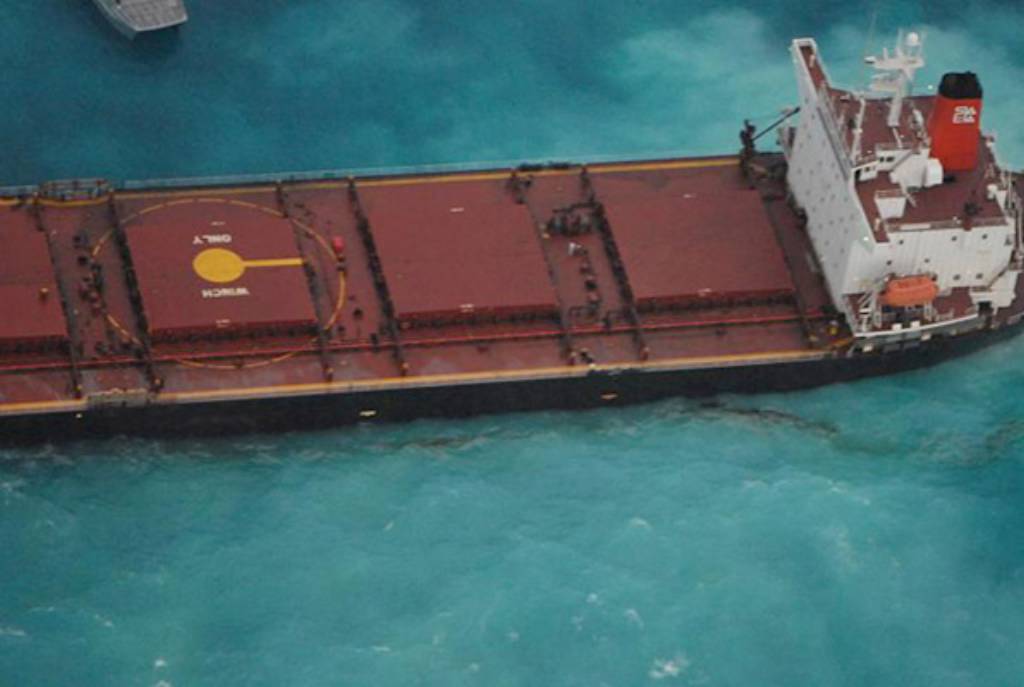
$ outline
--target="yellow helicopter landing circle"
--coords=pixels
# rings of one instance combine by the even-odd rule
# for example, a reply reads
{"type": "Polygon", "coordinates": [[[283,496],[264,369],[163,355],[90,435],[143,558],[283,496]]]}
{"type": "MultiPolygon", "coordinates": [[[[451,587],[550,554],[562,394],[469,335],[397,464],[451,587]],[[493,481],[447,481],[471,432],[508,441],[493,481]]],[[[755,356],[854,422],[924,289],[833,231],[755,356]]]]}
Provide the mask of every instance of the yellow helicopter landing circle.
{"type": "Polygon", "coordinates": [[[300,266],[304,263],[301,258],[288,258],[253,260],[246,260],[233,251],[222,248],[211,248],[201,251],[193,260],[193,269],[200,278],[212,283],[222,284],[233,282],[242,277],[248,268],[300,266]]]}

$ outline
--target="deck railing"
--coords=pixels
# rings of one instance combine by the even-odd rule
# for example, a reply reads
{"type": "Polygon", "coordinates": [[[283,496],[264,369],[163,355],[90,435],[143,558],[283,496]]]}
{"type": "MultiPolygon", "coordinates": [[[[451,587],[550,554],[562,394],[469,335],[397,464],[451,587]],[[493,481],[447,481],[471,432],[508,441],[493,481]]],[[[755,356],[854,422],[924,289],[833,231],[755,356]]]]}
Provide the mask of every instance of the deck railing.
{"type": "MultiPolygon", "coordinates": [[[[656,163],[669,161],[683,157],[684,151],[662,151],[624,155],[598,155],[576,156],[559,160],[532,161],[523,159],[394,166],[343,168],[338,169],[233,175],[222,175],[131,180],[108,182],[110,187],[116,190],[131,190],[187,188],[345,180],[349,178],[367,178],[429,174],[451,174],[518,169],[531,170],[555,169],[576,167],[588,164],[608,164],[634,162],[640,160],[656,163]]],[[[0,197],[30,196],[40,190],[41,185],[16,185],[0,187],[0,197]]],[[[727,156],[707,156],[711,158],[727,156]]]]}
{"type": "Polygon", "coordinates": [[[17,197],[30,196],[38,190],[38,187],[34,185],[15,185],[13,186],[6,186],[0,187],[0,197],[17,197]]]}

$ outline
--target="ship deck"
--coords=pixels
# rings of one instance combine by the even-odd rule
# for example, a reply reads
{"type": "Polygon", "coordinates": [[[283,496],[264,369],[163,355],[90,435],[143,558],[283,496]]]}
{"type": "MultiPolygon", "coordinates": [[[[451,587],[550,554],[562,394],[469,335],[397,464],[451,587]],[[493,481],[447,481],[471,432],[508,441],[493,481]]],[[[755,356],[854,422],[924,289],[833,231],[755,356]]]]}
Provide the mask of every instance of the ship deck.
{"type": "MultiPolygon", "coordinates": [[[[999,172],[989,138],[979,133],[978,162],[973,170],[946,174],[942,184],[905,193],[886,171],[871,180],[857,181],[856,189],[876,242],[888,242],[893,234],[908,226],[914,230],[982,227],[1005,223],[1005,217],[999,204],[987,190],[988,186],[999,181],[999,172]],[[902,217],[885,220],[881,215],[876,198],[906,196],[910,198],[902,217]]],[[[830,117],[840,123],[839,134],[846,152],[855,157],[859,152],[858,166],[876,160],[880,154],[930,145],[924,129],[918,122],[927,122],[935,103],[935,95],[910,96],[906,99],[897,127],[888,127],[889,99],[867,98],[860,118],[862,131],[858,151],[855,144],[859,105],[854,92],[832,86],[820,58],[810,44],[800,48],[800,55],[807,67],[813,84],[825,97],[830,117]]]]}
{"type": "MultiPolygon", "coordinates": [[[[842,344],[847,333],[832,326],[833,311],[799,220],[786,204],[783,184],[768,174],[754,184],[743,177],[736,158],[701,158],[360,178],[265,184],[119,190],[78,185],[0,200],[0,229],[8,238],[0,276],[0,415],[83,410],[110,405],[193,402],[417,385],[473,383],[646,367],[733,365],[747,361],[817,357],[842,344]]],[[[754,166],[766,170],[781,163],[779,156],[763,156],[754,166]]]]}

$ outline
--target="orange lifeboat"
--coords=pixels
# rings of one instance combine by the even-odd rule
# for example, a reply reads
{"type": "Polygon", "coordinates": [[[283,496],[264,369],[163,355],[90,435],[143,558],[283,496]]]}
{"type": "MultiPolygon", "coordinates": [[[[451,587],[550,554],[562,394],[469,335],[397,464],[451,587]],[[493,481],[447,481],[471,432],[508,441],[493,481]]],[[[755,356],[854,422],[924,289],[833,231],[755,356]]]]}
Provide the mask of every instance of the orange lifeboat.
{"type": "Polygon", "coordinates": [[[881,295],[882,304],[893,307],[913,307],[926,305],[934,301],[938,294],[938,286],[932,278],[926,275],[916,275],[890,279],[881,295]]]}

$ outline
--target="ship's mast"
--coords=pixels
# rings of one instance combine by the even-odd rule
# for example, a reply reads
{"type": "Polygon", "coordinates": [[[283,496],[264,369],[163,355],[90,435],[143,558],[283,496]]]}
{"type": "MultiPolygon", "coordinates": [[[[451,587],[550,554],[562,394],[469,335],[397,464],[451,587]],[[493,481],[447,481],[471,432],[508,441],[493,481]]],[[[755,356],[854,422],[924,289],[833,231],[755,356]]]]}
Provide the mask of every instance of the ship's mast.
{"type": "Polygon", "coordinates": [[[904,35],[901,30],[894,50],[891,55],[887,48],[883,48],[882,56],[870,56],[865,58],[865,62],[873,67],[878,72],[872,77],[871,88],[872,93],[891,95],[887,126],[898,129],[904,99],[910,95],[915,72],[924,66],[923,43],[921,36],[915,32],[910,32],[904,35]]]}

